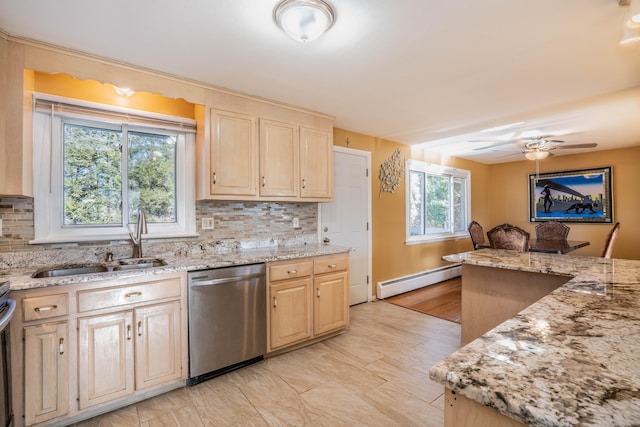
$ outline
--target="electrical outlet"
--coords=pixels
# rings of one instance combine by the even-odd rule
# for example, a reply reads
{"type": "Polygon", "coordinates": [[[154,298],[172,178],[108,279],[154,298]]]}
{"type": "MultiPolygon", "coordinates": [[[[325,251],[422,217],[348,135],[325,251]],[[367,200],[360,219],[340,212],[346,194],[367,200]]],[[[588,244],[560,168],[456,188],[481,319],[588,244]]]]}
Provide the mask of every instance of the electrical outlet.
{"type": "Polygon", "coordinates": [[[214,218],[212,217],[205,217],[201,219],[201,228],[204,230],[213,230],[214,228],[214,218]]]}
{"type": "Polygon", "coordinates": [[[299,218],[295,217],[293,219],[293,228],[300,228],[299,218]]]}

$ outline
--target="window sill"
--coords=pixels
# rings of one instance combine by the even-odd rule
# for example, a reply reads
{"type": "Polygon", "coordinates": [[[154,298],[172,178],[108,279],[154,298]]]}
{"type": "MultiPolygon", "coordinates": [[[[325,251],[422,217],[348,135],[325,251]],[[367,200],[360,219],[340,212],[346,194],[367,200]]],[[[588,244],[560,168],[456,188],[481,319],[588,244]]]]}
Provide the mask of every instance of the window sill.
{"type": "MultiPolygon", "coordinates": [[[[108,242],[115,241],[130,240],[130,236],[125,234],[115,234],[110,236],[100,235],[72,236],[70,237],[52,237],[44,239],[36,239],[29,241],[29,245],[46,244],[51,244],[58,243],[70,245],[81,242],[108,242]]],[[[195,233],[157,233],[153,234],[145,234],[142,236],[144,241],[148,240],[174,238],[182,238],[199,237],[199,234],[195,233]]]]}
{"type": "Polygon", "coordinates": [[[469,238],[468,233],[460,234],[434,237],[422,238],[415,238],[405,240],[405,245],[415,245],[422,244],[433,243],[452,240],[457,240],[465,238],[469,238]]]}

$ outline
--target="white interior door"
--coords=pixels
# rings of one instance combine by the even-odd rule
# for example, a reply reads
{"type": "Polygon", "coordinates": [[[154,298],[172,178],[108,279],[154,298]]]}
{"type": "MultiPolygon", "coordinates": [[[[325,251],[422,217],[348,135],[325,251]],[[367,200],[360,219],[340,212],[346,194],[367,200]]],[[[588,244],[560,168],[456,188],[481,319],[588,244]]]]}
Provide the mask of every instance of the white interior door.
{"type": "Polygon", "coordinates": [[[370,282],[371,272],[371,185],[370,169],[371,157],[370,152],[339,147],[334,147],[334,201],[330,203],[321,203],[320,218],[320,232],[321,240],[329,239],[331,244],[353,248],[350,252],[350,306],[371,300],[371,286],[370,282]]]}

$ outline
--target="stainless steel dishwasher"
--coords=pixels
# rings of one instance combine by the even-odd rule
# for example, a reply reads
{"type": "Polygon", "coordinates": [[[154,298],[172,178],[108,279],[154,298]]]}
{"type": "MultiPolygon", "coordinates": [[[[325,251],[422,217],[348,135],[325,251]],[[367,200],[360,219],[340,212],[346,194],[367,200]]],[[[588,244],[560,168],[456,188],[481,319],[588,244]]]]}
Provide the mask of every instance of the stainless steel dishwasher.
{"type": "Polygon", "coordinates": [[[266,291],[265,264],[252,264],[189,272],[188,277],[189,357],[189,377],[187,384],[191,386],[216,376],[263,359],[266,348],[266,291]]]}

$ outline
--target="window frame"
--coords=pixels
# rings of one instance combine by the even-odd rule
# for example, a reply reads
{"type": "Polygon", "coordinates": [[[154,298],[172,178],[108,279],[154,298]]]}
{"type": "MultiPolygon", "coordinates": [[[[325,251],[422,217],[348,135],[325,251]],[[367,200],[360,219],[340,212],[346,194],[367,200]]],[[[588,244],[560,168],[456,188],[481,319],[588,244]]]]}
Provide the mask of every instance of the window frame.
{"type": "MultiPolygon", "coordinates": [[[[77,225],[71,226],[63,224],[63,128],[64,122],[76,125],[85,125],[107,129],[117,129],[176,136],[175,178],[176,206],[176,222],[168,223],[148,223],[148,233],[144,234],[144,239],[197,236],[195,222],[195,175],[194,168],[188,166],[195,164],[195,134],[184,128],[185,123],[196,125],[194,121],[176,117],[174,118],[141,111],[73,100],[45,95],[37,99],[61,100],[67,105],[74,107],[74,113],[57,112],[52,105],[50,114],[35,109],[36,97],[34,96],[33,131],[34,167],[33,181],[34,199],[34,223],[35,235],[30,244],[69,242],[115,240],[130,239],[129,233],[136,227],[127,223],[128,214],[123,211],[124,225],[77,225]],[[171,118],[176,120],[176,129],[151,123],[144,125],[144,117],[159,117],[168,122],[171,118]],[[114,113],[134,114],[142,119],[128,124],[122,120],[113,120],[114,113]],[[79,112],[78,108],[87,107],[86,114],[79,112]],[[96,111],[105,111],[104,118],[96,111]]],[[[123,197],[127,197],[128,188],[124,188],[122,192],[123,197]]],[[[127,169],[123,166],[120,173],[127,174],[127,169]]],[[[123,200],[123,209],[127,206],[127,202],[123,200]]],[[[121,156],[121,163],[126,160],[121,156]]]]}
{"type": "MultiPolygon", "coordinates": [[[[468,237],[468,232],[465,227],[469,223],[471,216],[471,172],[467,170],[433,164],[407,158],[405,168],[406,183],[405,188],[405,245],[416,244],[449,240],[468,237]],[[425,200],[422,216],[425,224],[425,234],[415,235],[411,235],[411,171],[425,173],[425,179],[427,175],[446,177],[449,179],[449,193],[452,194],[453,190],[451,183],[454,178],[464,179],[464,201],[465,205],[463,211],[465,216],[462,220],[465,225],[464,229],[457,231],[453,230],[454,220],[449,225],[449,231],[443,233],[429,234],[426,229],[426,214],[425,214],[427,203],[425,194],[422,195],[425,200]]],[[[449,204],[449,212],[453,215],[454,206],[452,202],[453,198],[451,196],[449,204]]],[[[423,187],[426,188],[426,178],[423,187]]]]}

